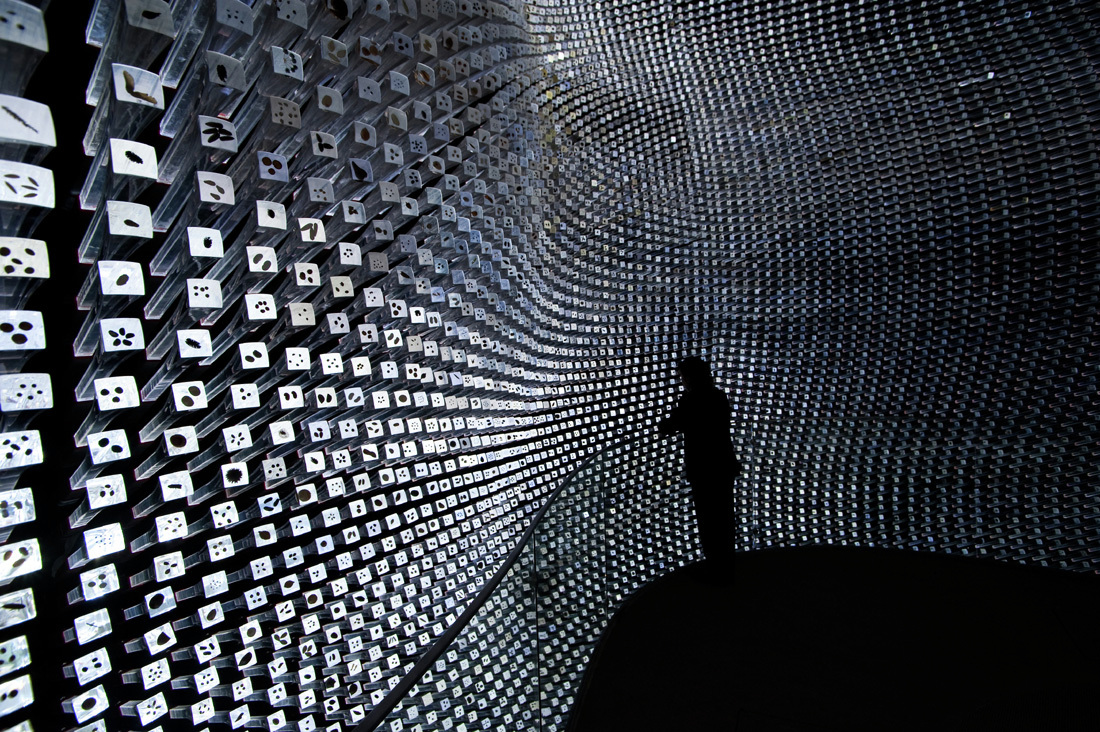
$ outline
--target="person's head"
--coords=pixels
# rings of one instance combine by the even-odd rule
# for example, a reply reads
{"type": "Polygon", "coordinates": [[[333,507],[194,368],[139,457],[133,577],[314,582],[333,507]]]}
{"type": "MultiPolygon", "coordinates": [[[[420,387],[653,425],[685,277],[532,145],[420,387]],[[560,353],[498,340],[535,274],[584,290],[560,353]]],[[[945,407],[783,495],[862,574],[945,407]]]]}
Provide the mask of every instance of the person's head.
{"type": "Polygon", "coordinates": [[[699,390],[715,386],[708,363],[701,358],[692,356],[680,361],[677,368],[682,382],[687,391],[699,390]]]}

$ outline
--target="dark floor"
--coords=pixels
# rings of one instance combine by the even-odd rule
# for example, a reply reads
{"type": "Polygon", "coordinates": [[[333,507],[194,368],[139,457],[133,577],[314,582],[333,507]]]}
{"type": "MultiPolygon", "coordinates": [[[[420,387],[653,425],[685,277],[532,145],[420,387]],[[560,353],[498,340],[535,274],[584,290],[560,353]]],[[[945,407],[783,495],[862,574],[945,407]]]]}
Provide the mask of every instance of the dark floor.
{"type": "Polygon", "coordinates": [[[924,553],[823,547],[738,554],[734,586],[721,586],[699,564],[683,569],[640,590],[616,615],[599,646],[572,717],[571,732],[606,732],[646,730],[793,732],[1036,730],[1100,730],[1100,577],[924,553]]]}

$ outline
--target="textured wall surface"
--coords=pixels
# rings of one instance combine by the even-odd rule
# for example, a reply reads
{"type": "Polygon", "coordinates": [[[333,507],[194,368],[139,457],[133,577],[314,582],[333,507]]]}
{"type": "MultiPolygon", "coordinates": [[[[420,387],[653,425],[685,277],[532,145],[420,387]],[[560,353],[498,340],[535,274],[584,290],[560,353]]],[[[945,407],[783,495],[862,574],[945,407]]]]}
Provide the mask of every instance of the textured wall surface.
{"type": "Polygon", "coordinates": [[[538,30],[561,86],[559,119],[576,150],[566,203],[590,182],[605,215],[563,214],[573,234],[620,249],[619,237],[644,248],[641,276],[647,287],[668,285],[663,312],[717,354],[721,382],[735,398],[736,438],[752,466],[741,493],[744,547],[824,541],[934,549],[1086,570],[1095,565],[1097,354],[1094,333],[1100,269],[1097,224],[1098,159],[1094,128],[1100,108],[1095,9],[1084,3],[1050,5],[1005,2],[956,5],[941,3],[596,4],[567,8],[539,6],[538,30]]]}
{"type": "MultiPolygon", "coordinates": [[[[2,0],[0,13],[0,442],[0,629],[0,727],[16,729],[354,729],[464,610],[571,467],[616,439],[645,435],[674,394],[671,364],[686,353],[709,356],[734,405],[734,440],[749,469],[738,488],[742,548],[823,542],[917,548],[1094,572],[1098,514],[1095,314],[1100,293],[1097,10],[1086,3],[762,3],[374,0],[364,2],[100,0],[91,10],[2,0]]],[[[452,726],[509,726],[483,711],[452,726]]]]}

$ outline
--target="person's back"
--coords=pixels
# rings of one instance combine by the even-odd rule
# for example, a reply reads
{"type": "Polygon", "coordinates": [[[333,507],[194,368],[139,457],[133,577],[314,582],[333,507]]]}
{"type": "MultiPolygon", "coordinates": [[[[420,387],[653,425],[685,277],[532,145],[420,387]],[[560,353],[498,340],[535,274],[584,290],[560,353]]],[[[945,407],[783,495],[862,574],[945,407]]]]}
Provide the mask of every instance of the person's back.
{"type": "Polygon", "coordinates": [[[689,482],[706,481],[716,488],[722,483],[727,483],[735,477],[737,467],[730,438],[730,419],[731,411],[727,396],[717,387],[712,386],[690,391],[683,395],[674,411],[684,437],[685,467],[689,482]]]}

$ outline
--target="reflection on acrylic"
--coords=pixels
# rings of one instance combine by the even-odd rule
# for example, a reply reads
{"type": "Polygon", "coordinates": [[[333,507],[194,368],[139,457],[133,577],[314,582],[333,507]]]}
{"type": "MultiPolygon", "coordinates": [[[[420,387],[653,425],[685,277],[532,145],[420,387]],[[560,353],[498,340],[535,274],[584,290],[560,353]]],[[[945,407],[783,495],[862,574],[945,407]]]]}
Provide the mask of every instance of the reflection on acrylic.
{"type": "MultiPolygon", "coordinates": [[[[81,100],[26,99],[26,77],[49,48],[42,11],[19,0],[0,0],[0,41],[6,62],[0,104],[0,472],[0,727],[17,729],[44,700],[60,703],[68,728],[352,730],[372,713],[486,585],[545,499],[578,462],[620,437],[647,435],[671,396],[671,364],[688,353],[709,357],[734,405],[734,439],[748,469],[737,503],[740,549],[828,540],[938,550],[968,548],[1009,560],[1086,567],[1094,539],[1080,528],[1087,506],[1053,500],[1039,485],[1083,486],[1097,443],[1079,385],[1092,332],[1067,313],[1095,309],[1095,295],[1075,279],[1092,266],[1095,73],[1077,40],[1059,54],[1038,54],[1046,38],[1086,39],[1074,9],[1036,11],[1016,1],[963,14],[951,3],[889,3],[855,9],[693,3],[440,0],[97,2],[85,35],[101,54],[81,100]],[[54,341],[38,305],[52,258],[72,257],[82,270],[76,301],[77,431],[50,443],[58,365],[31,361],[54,341]],[[77,197],[56,188],[43,152],[57,144],[53,121],[86,101],[95,109],[83,143],[90,170],[77,197]],[[55,577],[63,648],[37,648],[35,579],[56,541],[66,548],[55,577]],[[1044,434],[1048,412],[1064,430],[1031,483],[1015,476],[1026,435],[1044,434]],[[72,445],[75,470],[44,488],[23,471],[50,461],[42,445],[72,445]],[[84,229],[67,242],[34,239],[41,217],[65,215],[84,229]],[[34,689],[40,663],[62,665],[61,690],[34,689]],[[65,507],[63,527],[39,527],[43,495],[65,507]],[[967,484],[965,469],[987,465],[990,485],[967,484]],[[1050,524],[1043,539],[1005,527],[1050,524]],[[966,402],[966,420],[937,407],[966,402]]],[[[385,729],[562,729],[594,627],[577,614],[556,655],[531,655],[541,632],[525,626],[539,586],[566,605],[573,587],[593,588],[576,561],[587,528],[562,513],[560,532],[545,537],[555,559],[524,559],[402,706],[385,729]]],[[[685,562],[696,549],[679,531],[687,509],[654,499],[618,506],[610,531],[639,542],[621,564],[624,592],[649,575],[652,535],[685,562]],[[654,535],[633,530],[659,514],[654,535]]],[[[681,495],[645,446],[616,456],[618,474],[681,495]]]]}

